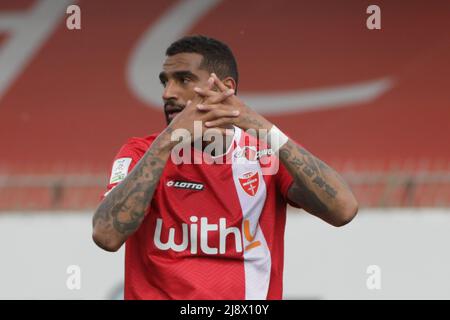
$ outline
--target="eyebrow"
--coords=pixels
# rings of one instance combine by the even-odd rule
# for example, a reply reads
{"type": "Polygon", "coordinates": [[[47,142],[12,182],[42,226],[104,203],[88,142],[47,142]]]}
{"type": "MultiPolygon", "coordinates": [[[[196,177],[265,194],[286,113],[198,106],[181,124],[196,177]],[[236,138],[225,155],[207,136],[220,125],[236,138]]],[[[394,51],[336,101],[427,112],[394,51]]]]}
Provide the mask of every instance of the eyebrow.
{"type": "MultiPolygon", "coordinates": [[[[190,71],[186,70],[179,70],[181,71],[176,71],[172,73],[172,76],[176,79],[181,79],[187,77],[189,77],[193,79],[194,80],[198,80],[199,78],[199,77],[190,71]]],[[[162,82],[167,80],[168,78],[168,73],[164,72],[160,72],[159,77],[160,81],[162,82]]]]}

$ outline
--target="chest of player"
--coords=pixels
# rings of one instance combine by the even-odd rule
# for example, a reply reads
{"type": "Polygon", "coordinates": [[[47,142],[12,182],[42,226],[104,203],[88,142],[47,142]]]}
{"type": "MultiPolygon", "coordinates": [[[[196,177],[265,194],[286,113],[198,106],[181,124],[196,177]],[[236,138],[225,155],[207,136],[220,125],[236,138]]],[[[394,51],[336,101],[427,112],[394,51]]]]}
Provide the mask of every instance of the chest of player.
{"type": "Polygon", "coordinates": [[[205,165],[186,164],[176,165],[170,163],[166,168],[163,175],[160,180],[156,196],[158,200],[156,204],[162,206],[173,214],[182,219],[184,215],[198,214],[202,213],[212,217],[214,216],[232,218],[242,216],[241,207],[242,209],[242,201],[248,204],[253,202],[264,201],[265,185],[268,181],[265,181],[259,166],[256,164],[247,164],[236,167],[231,164],[219,164],[205,165]]]}
{"type": "Polygon", "coordinates": [[[175,164],[169,160],[160,179],[159,184],[152,200],[149,213],[144,224],[147,226],[145,234],[145,239],[153,239],[149,253],[159,255],[165,252],[169,254],[207,254],[229,254],[239,256],[246,250],[252,250],[265,243],[260,228],[260,218],[268,219],[275,214],[274,205],[274,174],[272,174],[274,161],[262,161],[257,152],[249,153],[247,148],[236,147],[232,152],[227,153],[225,161],[221,163],[202,163],[198,164],[190,163],[175,164]]]}

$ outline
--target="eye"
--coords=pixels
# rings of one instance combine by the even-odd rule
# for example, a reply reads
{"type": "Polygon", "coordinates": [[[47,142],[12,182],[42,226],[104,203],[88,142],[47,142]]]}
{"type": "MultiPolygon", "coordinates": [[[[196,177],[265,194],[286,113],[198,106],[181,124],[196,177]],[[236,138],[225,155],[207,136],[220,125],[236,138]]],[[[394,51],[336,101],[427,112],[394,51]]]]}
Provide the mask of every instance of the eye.
{"type": "Polygon", "coordinates": [[[192,80],[188,77],[183,77],[182,81],[184,85],[185,84],[187,84],[192,80]]]}
{"type": "Polygon", "coordinates": [[[167,82],[163,80],[160,80],[161,85],[165,88],[166,86],[167,82]]]}

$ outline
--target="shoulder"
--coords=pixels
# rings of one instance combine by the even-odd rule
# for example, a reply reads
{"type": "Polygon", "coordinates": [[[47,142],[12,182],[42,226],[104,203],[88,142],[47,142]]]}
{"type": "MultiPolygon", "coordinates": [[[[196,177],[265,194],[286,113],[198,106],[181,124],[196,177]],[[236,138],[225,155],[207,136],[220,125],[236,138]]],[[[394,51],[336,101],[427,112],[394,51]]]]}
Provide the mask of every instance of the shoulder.
{"type": "Polygon", "coordinates": [[[132,137],[127,140],[122,146],[117,154],[116,158],[129,157],[134,158],[132,159],[140,158],[148,149],[160,133],[159,132],[143,137],[132,137]]]}

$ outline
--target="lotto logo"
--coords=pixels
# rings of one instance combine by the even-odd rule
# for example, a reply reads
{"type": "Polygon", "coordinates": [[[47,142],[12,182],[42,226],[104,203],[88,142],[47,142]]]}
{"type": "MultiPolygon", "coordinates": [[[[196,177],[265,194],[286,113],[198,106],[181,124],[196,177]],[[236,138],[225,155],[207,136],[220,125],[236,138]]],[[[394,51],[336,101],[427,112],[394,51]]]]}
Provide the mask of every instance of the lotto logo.
{"type": "Polygon", "coordinates": [[[204,189],[204,185],[201,183],[195,183],[184,181],[175,181],[171,180],[166,183],[167,188],[168,187],[173,187],[183,189],[202,190],[204,189]]]}

